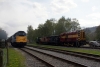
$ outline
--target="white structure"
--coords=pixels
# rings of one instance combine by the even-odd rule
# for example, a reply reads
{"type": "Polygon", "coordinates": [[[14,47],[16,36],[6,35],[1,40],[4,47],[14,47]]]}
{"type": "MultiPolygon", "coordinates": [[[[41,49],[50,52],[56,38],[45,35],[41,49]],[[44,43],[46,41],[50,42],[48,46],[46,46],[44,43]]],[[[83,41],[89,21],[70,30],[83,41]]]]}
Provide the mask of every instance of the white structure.
{"type": "Polygon", "coordinates": [[[100,47],[100,43],[99,43],[96,41],[90,41],[89,44],[91,47],[100,47]]]}

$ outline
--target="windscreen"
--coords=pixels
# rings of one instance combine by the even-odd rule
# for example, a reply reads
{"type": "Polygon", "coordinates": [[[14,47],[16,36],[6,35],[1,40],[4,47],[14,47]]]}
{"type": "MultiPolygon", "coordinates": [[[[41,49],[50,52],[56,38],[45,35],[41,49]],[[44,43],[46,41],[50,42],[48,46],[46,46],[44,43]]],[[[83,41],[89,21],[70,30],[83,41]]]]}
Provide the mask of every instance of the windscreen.
{"type": "Polygon", "coordinates": [[[20,31],[15,34],[18,36],[25,36],[27,34],[23,31],[20,31]]]}

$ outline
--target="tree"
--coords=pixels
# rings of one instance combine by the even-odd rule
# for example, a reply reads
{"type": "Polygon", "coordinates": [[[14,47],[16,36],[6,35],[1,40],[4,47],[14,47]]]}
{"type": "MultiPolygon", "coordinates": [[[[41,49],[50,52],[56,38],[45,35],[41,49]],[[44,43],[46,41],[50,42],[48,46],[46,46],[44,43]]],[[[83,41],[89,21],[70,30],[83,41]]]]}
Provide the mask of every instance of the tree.
{"type": "Polygon", "coordinates": [[[65,17],[61,17],[58,21],[58,23],[56,23],[55,30],[55,34],[57,35],[61,33],[66,31],[65,25],[66,27],[66,21],[65,17]]]}
{"type": "Polygon", "coordinates": [[[58,21],[58,23],[56,23],[55,32],[57,35],[63,32],[66,32],[79,30],[81,29],[77,19],[74,18],[73,20],[69,18],[65,19],[65,17],[61,17],[58,21]]]}
{"type": "Polygon", "coordinates": [[[32,43],[33,41],[34,36],[33,38],[33,32],[34,32],[33,28],[30,24],[27,29],[27,36],[29,43],[32,43]]]}
{"type": "Polygon", "coordinates": [[[50,19],[49,21],[48,19],[44,25],[45,31],[45,35],[47,36],[54,35],[54,29],[55,25],[54,20],[50,19]]]}
{"type": "Polygon", "coordinates": [[[96,29],[95,33],[96,31],[96,39],[100,41],[100,24],[96,29]]]}
{"type": "Polygon", "coordinates": [[[81,30],[79,29],[81,29],[77,19],[75,17],[73,20],[72,18],[71,25],[71,31],[81,30]]]}
{"type": "Polygon", "coordinates": [[[39,33],[38,36],[40,37],[47,36],[54,35],[54,29],[55,25],[54,21],[56,21],[54,19],[50,19],[49,21],[48,18],[44,24],[39,24],[37,31],[39,33]]]}
{"type": "Polygon", "coordinates": [[[38,31],[39,34],[37,35],[41,37],[42,35],[42,37],[45,36],[45,29],[44,24],[39,24],[38,29],[37,33],[38,31]]]}

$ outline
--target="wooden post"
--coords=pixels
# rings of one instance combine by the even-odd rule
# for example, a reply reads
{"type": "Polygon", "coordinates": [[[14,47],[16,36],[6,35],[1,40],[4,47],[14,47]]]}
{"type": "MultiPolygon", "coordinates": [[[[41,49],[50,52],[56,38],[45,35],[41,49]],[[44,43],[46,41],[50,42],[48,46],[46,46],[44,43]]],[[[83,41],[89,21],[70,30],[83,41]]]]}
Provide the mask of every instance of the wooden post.
{"type": "Polygon", "coordinates": [[[8,44],[9,43],[5,43],[7,44],[7,65],[9,65],[9,51],[8,48],[9,50],[8,44]]]}
{"type": "Polygon", "coordinates": [[[0,49],[0,67],[3,67],[3,52],[1,48],[0,49]]]}

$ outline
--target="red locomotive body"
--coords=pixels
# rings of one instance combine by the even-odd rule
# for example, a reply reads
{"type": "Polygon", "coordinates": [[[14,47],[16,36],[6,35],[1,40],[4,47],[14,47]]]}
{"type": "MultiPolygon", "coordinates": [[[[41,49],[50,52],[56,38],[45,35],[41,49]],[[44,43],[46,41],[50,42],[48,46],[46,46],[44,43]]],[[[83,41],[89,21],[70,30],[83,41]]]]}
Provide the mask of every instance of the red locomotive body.
{"type": "Polygon", "coordinates": [[[72,32],[70,33],[62,33],[60,36],[60,41],[63,42],[73,42],[77,40],[78,36],[77,32],[72,32]]]}
{"type": "Polygon", "coordinates": [[[68,46],[70,45],[70,46],[80,46],[85,44],[85,32],[81,30],[81,31],[75,31],[75,32],[66,33],[66,32],[65,33],[62,33],[60,34],[60,42],[61,42],[61,44],[66,45],[67,44],[68,46]],[[68,45],[68,44],[70,44],[68,45]]]}
{"type": "Polygon", "coordinates": [[[49,37],[41,37],[40,40],[41,44],[48,44],[49,40],[49,37]]]}

